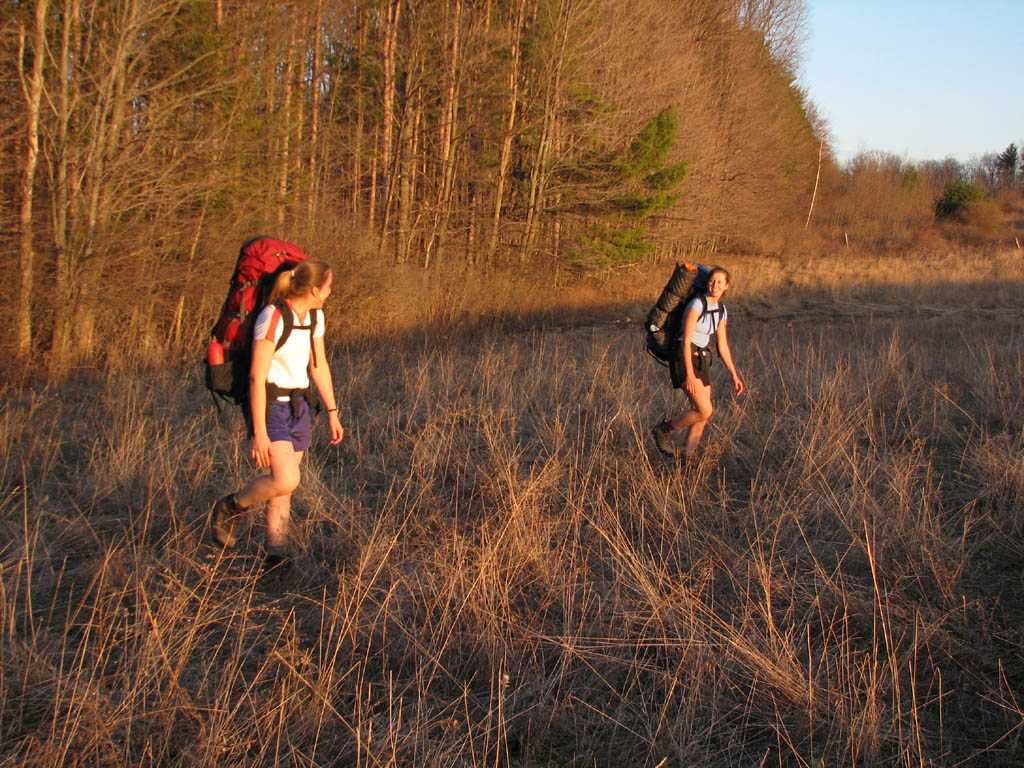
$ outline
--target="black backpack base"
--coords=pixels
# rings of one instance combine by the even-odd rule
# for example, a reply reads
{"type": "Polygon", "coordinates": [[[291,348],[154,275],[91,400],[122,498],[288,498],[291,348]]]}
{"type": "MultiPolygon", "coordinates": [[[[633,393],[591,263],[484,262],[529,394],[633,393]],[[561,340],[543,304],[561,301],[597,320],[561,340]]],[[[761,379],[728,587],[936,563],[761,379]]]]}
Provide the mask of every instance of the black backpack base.
{"type": "Polygon", "coordinates": [[[655,331],[648,326],[645,336],[645,351],[652,356],[657,363],[667,367],[673,358],[677,347],[677,341],[667,329],[659,329],[655,331]]]}

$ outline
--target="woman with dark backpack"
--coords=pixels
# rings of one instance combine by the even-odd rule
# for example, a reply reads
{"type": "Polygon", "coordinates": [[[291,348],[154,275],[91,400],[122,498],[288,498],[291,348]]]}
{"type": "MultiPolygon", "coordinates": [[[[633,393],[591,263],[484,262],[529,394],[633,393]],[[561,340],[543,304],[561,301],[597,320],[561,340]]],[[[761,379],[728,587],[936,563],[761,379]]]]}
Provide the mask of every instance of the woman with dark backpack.
{"type": "Polygon", "coordinates": [[[714,267],[708,274],[706,292],[693,297],[685,307],[677,354],[669,366],[674,389],[684,388],[691,408],[683,414],[663,420],[651,430],[657,448],[666,456],[676,457],[672,433],[681,428],[688,428],[681,461],[686,462],[693,459],[707,423],[713,413],[711,394],[712,390],[709,372],[712,360],[710,343],[715,342],[718,353],[732,378],[735,393],[738,397],[744,390],[744,384],[736,371],[728,341],[728,314],[721,299],[730,284],[728,271],[721,267],[714,267]]]}
{"type": "Polygon", "coordinates": [[[255,505],[265,504],[266,532],[266,556],[264,570],[270,570],[286,560],[292,493],[299,485],[301,461],[311,442],[311,414],[308,395],[311,378],[328,413],[332,446],[340,443],[344,435],[335,399],[331,374],[325,353],[322,305],[331,294],[332,272],[323,261],[305,260],[278,276],[267,304],[258,315],[253,332],[248,411],[252,457],[260,468],[267,467],[271,473],[255,475],[241,490],[223,497],[213,505],[210,515],[211,537],[226,549],[236,544],[234,530],[237,519],[255,505]]]}

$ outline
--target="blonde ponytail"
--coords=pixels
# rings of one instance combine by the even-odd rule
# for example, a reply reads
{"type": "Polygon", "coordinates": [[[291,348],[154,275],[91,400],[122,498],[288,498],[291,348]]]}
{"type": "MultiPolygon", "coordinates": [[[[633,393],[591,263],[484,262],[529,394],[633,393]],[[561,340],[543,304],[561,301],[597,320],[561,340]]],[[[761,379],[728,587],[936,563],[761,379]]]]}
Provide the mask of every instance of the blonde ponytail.
{"type": "Polygon", "coordinates": [[[276,279],[267,303],[273,304],[278,301],[298,298],[310,292],[313,287],[323,287],[331,267],[325,262],[318,260],[308,259],[299,263],[292,269],[281,273],[276,279]]]}

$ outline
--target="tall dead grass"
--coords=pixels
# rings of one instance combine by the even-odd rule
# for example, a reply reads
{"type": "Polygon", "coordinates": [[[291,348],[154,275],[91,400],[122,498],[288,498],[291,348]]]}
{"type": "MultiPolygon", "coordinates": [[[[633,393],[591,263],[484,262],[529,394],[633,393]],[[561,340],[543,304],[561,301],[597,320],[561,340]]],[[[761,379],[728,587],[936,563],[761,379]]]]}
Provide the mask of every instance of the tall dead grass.
{"type": "MultiPolygon", "coordinates": [[[[220,420],[189,371],[154,367],[89,375],[65,387],[7,387],[0,402],[0,625],[2,629],[0,765],[54,765],[647,765],[1011,765],[1024,745],[1024,605],[1022,601],[1024,385],[1020,313],[851,315],[806,323],[793,313],[759,322],[753,284],[733,305],[732,346],[750,389],[736,401],[718,377],[719,407],[698,466],[681,476],[650,453],[647,427],[676,401],[662,372],[641,353],[635,327],[614,325],[459,335],[334,348],[333,367],[348,437],[338,450],[317,437],[295,505],[294,569],[277,584],[259,580],[259,522],[225,555],[205,543],[208,502],[251,472],[239,419],[220,420]]],[[[922,306],[946,301],[922,288],[922,306]]]]}

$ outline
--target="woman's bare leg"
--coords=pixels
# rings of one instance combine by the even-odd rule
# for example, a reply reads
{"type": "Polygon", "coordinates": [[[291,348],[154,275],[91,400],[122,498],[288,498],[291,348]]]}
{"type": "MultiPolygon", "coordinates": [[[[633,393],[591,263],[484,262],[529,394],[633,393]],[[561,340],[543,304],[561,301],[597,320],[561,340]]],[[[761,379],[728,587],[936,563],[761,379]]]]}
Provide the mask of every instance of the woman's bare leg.
{"type": "Polygon", "coordinates": [[[706,385],[698,388],[694,395],[687,394],[692,408],[681,416],[667,421],[674,432],[677,429],[687,427],[688,430],[684,445],[684,454],[687,459],[692,458],[695,454],[707,423],[713,414],[713,408],[711,400],[711,385],[706,385]]]}
{"type": "Polygon", "coordinates": [[[290,441],[274,441],[270,448],[270,474],[262,474],[252,478],[242,490],[235,494],[235,502],[239,507],[248,508],[254,505],[265,504],[266,542],[268,552],[283,554],[288,542],[291,494],[297,487],[301,478],[300,465],[304,452],[295,450],[290,441]]]}
{"type": "MultiPolygon", "coordinates": [[[[268,552],[283,554],[287,546],[289,535],[290,520],[291,490],[289,493],[276,496],[267,501],[265,510],[266,528],[266,543],[268,552]]],[[[282,448],[281,462],[286,466],[280,471],[290,480],[294,480],[293,490],[297,487],[300,475],[299,469],[304,453],[293,449],[291,443],[283,442],[281,446],[287,446],[288,451],[282,448]]],[[[275,460],[273,446],[271,452],[272,474],[275,460]]]]}
{"type": "Polygon", "coordinates": [[[290,441],[276,441],[271,444],[270,451],[271,455],[270,474],[263,474],[253,477],[244,488],[235,494],[235,501],[239,506],[247,508],[270,500],[279,496],[290,495],[298,485],[300,479],[299,466],[303,452],[296,452],[290,441]]]}

